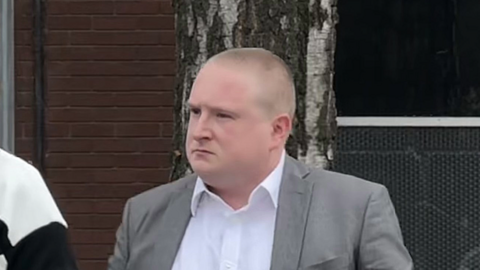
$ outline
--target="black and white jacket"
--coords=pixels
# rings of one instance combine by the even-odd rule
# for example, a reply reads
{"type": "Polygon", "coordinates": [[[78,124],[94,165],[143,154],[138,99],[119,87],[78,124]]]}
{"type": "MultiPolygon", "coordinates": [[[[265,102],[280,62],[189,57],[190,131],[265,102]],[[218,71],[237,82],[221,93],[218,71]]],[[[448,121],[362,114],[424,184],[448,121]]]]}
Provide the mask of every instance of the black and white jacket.
{"type": "Polygon", "coordinates": [[[75,261],[67,240],[67,225],[53,199],[46,185],[38,171],[28,163],[0,149],[0,270],[70,270],[77,269],[75,261]]]}

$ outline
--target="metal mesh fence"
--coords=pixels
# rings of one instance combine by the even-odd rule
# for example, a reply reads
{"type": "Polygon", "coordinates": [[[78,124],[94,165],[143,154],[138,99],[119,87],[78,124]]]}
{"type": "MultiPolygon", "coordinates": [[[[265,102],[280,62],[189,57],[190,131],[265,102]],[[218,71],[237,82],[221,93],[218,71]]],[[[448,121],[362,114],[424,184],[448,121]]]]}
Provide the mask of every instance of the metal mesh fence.
{"type": "Polygon", "coordinates": [[[466,270],[480,269],[480,128],[428,128],[414,127],[410,128],[400,127],[339,127],[337,141],[337,149],[334,166],[335,171],[351,174],[371,181],[383,184],[388,188],[397,212],[406,244],[413,258],[416,270],[449,270],[453,269],[466,270]]]}

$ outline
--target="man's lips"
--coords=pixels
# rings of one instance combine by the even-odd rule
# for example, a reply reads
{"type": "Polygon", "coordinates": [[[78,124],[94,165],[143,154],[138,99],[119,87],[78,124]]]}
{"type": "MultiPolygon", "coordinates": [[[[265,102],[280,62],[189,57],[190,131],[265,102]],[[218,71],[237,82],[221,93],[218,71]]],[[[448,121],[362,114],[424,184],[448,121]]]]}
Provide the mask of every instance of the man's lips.
{"type": "Polygon", "coordinates": [[[196,149],[193,151],[194,153],[197,152],[202,153],[213,154],[213,152],[203,149],[196,149]]]}

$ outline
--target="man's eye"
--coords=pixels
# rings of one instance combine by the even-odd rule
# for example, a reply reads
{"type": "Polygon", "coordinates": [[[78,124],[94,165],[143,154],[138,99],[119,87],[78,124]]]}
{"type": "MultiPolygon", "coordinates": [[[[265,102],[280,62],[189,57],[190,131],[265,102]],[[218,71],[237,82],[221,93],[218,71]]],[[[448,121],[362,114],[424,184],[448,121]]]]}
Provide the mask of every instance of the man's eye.
{"type": "Polygon", "coordinates": [[[200,110],[195,108],[191,108],[193,109],[190,109],[190,113],[195,115],[200,114],[200,110]]]}
{"type": "Polygon", "coordinates": [[[230,115],[222,113],[220,113],[216,115],[218,116],[216,117],[223,118],[232,118],[230,115]]]}

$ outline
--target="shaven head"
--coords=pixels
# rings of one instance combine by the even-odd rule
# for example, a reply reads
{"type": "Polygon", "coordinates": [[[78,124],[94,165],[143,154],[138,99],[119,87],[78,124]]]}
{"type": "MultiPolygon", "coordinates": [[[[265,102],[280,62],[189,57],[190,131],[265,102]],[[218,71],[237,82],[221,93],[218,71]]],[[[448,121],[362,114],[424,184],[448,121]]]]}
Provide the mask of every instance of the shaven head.
{"type": "Polygon", "coordinates": [[[287,113],[293,120],[296,108],[295,93],[295,88],[291,71],[284,61],[281,58],[267,50],[260,48],[236,48],[224,51],[214,56],[207,61],[206,66],[210,63],[228,64],[232,64],[243,70],[251,72],[255,74],[259,83],[259,100],[270,117],[274,117],[280,114],[287,113]]]}
{"type": "Polygon", "coordinates": [[[186,147],[187,157],[192,168],[211,189],[223,198],[229,197],[236,202],[234,207],[245,205],[253,189],[270,174],[279,163],[292,128],[295,105],[295,94],[291,75],[285,63],[275,55],[263,49],[242,48],[228,50],[213,57],[200,70],[193,84],[188,103],[190,114],[186,139],[186,147]]]}

